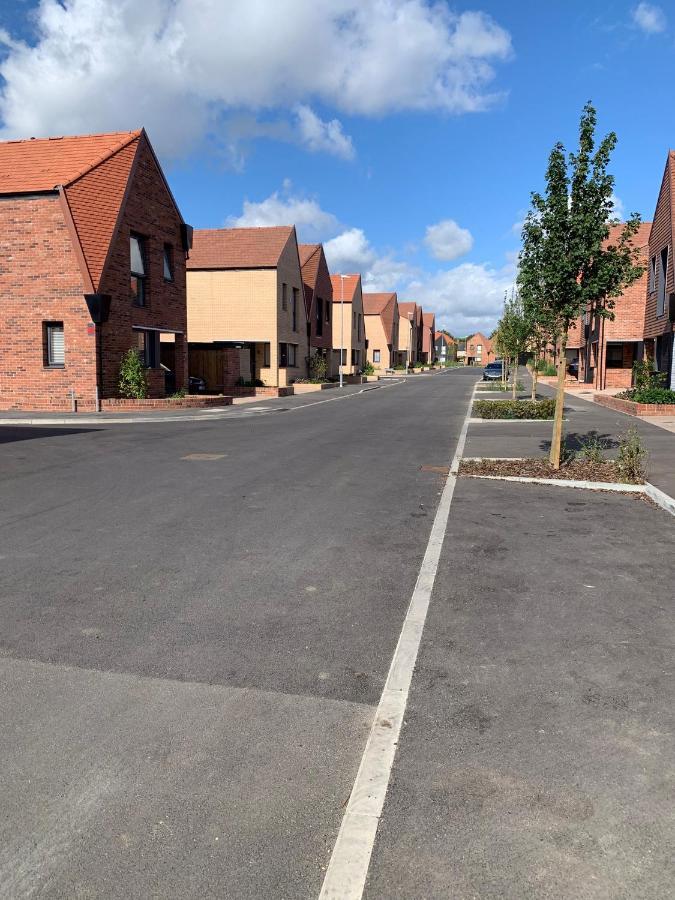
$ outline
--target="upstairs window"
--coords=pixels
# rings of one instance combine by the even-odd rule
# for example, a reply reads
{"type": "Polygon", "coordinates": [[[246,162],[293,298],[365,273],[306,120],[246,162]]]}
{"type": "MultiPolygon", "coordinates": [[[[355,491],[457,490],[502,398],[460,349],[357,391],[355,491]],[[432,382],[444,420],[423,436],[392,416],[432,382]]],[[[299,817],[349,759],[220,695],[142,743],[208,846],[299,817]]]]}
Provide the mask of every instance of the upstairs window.
{"type": "Polygon", "coordinates": [[[286,312],[288,307],[287,296],[287,284],[282,282],[282,310],[286,312]]]}
{"type": "Polygon", "coordinates": [[[44,362],[46,366],[60,368],[65,366],[65,354],[64,329],[63,322],[43,322],[44,342],[44,362]]]}
{"type": "Polygon", "coordinates": [[[381,358],[381,353],[379,349],[375,349],[374,351],[373,349],[373,360],[375,363],[379,363],[381,358]]]}
{"type": "Polygon", "coordinates": [[[317,296],[316,303],[316,335],[320,337],[323,333],[323,299],[318,297],[317,296]]]}
{"type": "Polygon", "coordinates": [[[294,287],[292,290],[292,304],[291,317],[292,329],[294,332],[298,330],[297,327],[297,313],[299,294],[299,289],[294,287]]]}
{"type": "Polygon", "coordinates": [[[145,248],[145,240],[139,235],[131,234],[130,239],[130,259],[131,281],[131,296],[135,305],[144,306],[147,304],[147,280],[145,248]]]}
{"type": "Polygon", "coordinates": [[[326,323],[330,323],[331,313],[331,303],[330,301],[326,301],[325,308],[325,319],[326,323]]]}
{"type": "Polygon", "coordinates": [[[660,254],[660,261],[657,296],[657,317],[662,317],[665,313],[666,289],[666,284],[668,265],[669,247],[665,247],[660,254]]]}
{"type": "Polygon", "coordinates": [[[165,243],[163,250],[163,276],[165,281],[169,282],[173,282],[174,278],[173,257],[173,249],[171,245],[165,243]]]}

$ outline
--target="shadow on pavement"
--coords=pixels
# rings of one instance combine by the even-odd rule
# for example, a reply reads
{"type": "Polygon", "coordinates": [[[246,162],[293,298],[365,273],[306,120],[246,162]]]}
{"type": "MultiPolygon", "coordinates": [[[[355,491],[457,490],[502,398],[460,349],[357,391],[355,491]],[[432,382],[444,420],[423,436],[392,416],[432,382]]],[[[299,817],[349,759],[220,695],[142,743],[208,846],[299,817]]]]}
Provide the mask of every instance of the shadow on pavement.
{"type": "Polygon", "coordinates": [[[18,426],[0,426],[0,444],[20,441],[80,434],[95,431],[102,430],[95,428],[69,428],[65,427],[59,428],[44,426],[18,426]]]}

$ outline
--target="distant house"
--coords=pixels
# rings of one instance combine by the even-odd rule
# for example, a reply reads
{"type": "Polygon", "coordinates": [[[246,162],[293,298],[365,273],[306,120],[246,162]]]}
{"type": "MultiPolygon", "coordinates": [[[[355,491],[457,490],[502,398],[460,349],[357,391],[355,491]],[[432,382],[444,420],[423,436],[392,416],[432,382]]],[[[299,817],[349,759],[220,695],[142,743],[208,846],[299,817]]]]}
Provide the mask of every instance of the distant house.
{"type": "Polygon", "coordinates": [[[338,374],[338,355],[333,352],[333,340],[332,336],[333,322],[332,308],[333,288],[322,244],[299,244],[299,253],[304,290],[305,305],[306,307],[310,358],[317,354],[325,359],[328,377],[338,374]]]}
{"type": "Polygon", "coordinates": [[[454,338],[442,331],[436,331],[434,339],[434,350],[435,358],[439,363],[443,364],[456,361],[457,357],[457,343],[454,338]]]}
{"type": "Polygon", "coordinates": [[[160,362],[166,357],[172,371],[171,391],[187,385],[185,258],[191,230],[185,225],[145,131],[140,131],[6,142],[0,143],[0,408],[38,410],[94,409],[98,399],[118,396],[120,362],[128,349],[137,349],[147,370],[150,397],[163,397],[168,386],[160,362]],[[160,343],[161,334],[172,339],[166,350],[160,343]]]}
{"type": "MultiPolygon", "coordinates": [[[[644,269],[642,277],[631,285],[618,297],[614,298],[613,319],[593,315],[590,310],[572,326],[569,332],[566,352],[567,364],[576,363],[579,381],[592,385],[598,390],[617,387],[629,388],[632,384],[633,364],[643,356],[643,337],[647,327],[646,310],[649,306],[648,290],[649,284],[649,243],[652,223],[642,223],[632,244],[640,249],[640,264],[644,269]]],[[[612,227],[607,243],[615,242],[623,229],[623,225],[612,227]]]]}
{"type": "Polygon", "coordinates": [[[417,361],[423,361],[423,312],[422,308],[418,303],[416,312],[417,334],[417,361]]]}
{"type": "Polygon", "coordinates": [[[356,375],[360,373],[366,361],[366,338],[361,278],[360,274],[335,274],[330,276],[333,290],[333,355],[335,359],[334,367],[339,371],[340,357],[342,360],[342,375],[356,375]]]}
{"type": "Polygon", "coordinates": [[[267,228],[196,230],[187,269],[188,324],[190,331],[190,372],[205,378],[209,389],[222,390],[239,382],[260,382],[269,387],[285,387],[297,379],[306,377],[309,351],[307,328],[307,315],[296,233],[293,225],[267,228]]]}
{"type": "Polygon", "coordinates": [[[428,363],[434,363],[434,345],[435,323],[435,313],[423,313],[422,318],[422,361],[428,363]]]}
{"type": "Polygon", "coordinates": [[[397,294],[393,293],[364,293],[363,298],[366,338],[368,342],[367,357],[377,372],[382,372],[396,364],[396,356],[398,345],[399,314],[398,309],[397,294]]]}
{"type": "Polygon", "coordinates": [[[471,365],[484,366],[496,359],[491,340],[483,334],[479,332],[472,335],[466,338],[466,347],[464,360],[466,365],[471,365]]]}
{"type": "Polygon", "coordinates": [[[414,302],[398,302],[399,316],[398,345],[396,364],[409,366],[414,364],[417,360],[418,332],[418,305],[414,302]]]}
{"type": "Polygon", "coordinates": [[[675,245],[675,151],[670,150],[668,154],[649,239],[648,285],[644,332],[645,349],[659,371],[663,372],[671,389],[675,389],[675,273],[673,256],[675,245]]]}

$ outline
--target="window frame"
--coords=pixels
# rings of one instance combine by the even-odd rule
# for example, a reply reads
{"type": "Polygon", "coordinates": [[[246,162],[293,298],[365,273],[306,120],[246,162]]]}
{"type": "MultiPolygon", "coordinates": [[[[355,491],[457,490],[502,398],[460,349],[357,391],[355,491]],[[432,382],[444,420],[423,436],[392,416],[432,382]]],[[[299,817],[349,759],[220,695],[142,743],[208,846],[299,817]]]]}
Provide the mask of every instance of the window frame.
{"type": "Polygon", "coordinates": [[[288,290],[288,286],[286,282],[282,282],[281,289],[281,303],[282,311],[288,311],[288,296],[287,292],[288,290]]]}
{"type": "Polygon", "coordinates": [[[137,349],[143,365],[146,369],[157,369],[160,365],[160,348],[159,346],[160,336],[159,332],[150,329],[136,328],[134,330],[137,336],[137,349]],[[140,346],[140,338],[143,338],[143,347],[140,346]]]}
{"type": "Polygon", "coordinates": [[[657,262],[657,258],[655,254],[650,260],[649,277],[649,281],[648,290],[650,294],[654,293],[656,290],[656,280],[657,262]]]}
{"type": "Polygon", "coordinates": [[[609,343],[608,341],[605,351],[605,368],[618,369],[624,369],[624,348],[623,343],[609,343]],[[610,351],[618,351],[620,352],[616,355],[620,357],[620,359],[610,358],[610,351]]]}
{"type": "Polygon", "coordinates": [[[55,320],[47,320],[42,322],[43,328],[43,364],[45,368],[56,369],[65,369],[65,331],[63,321],[55,320]],[[52,332],[57,330],[60,331],[62,336],[62,362],[53,361],[52,355],[53,349],[52,332]]]}
{"type": "Polygon", "coordinates": [[[373,362],[377,363],[381,362],[381,350],[379,349],[373,349],[373,362]]]}
{"type": "Polygon", "coordinates": [[[168,243],[164,243],[163,248],[163,278],[166,283],[172,283],[175,281],[174,258],[174,253],[173,246],[168,243]],[[170,275],[167,278],[167,269],[170,275]]]}
{"type": "Polygon", "coordinates": [[[324,303],[323,298],[317,296],[316,301],[315,320],[316,336],[323,336],[323,327],[324,303]]]}
{"type": "Polygon", "coordinates": [[[298,325],[298,312],[299,290],[298,288],[292,286],[292,296],[291,300],[292,304],[291,311],[291,328],[294,333],[298,331],[297,323],[298,325]]]}
{"type": "Polygon", "coordinates": [[[131,298],[133,305],[143,308],[148,306],[148,266],[147,264],[148,258],[146,237],[136,232],[130,231],[129,248],[130,256],[129,260],[130,270],[130,281],[132,285],[136,282],[136,290],[132,292],[131,298]],[[132,242],[136,240],[140,256],[143,272],[134,271],[133,265],[132,242]]]}
{"type": "Polygon", "coordinates": [[[666,315],[667,297],[666,289],[668,268],[670,261],[670,245],[667,245],[659,251],[659,263],[656,308],[656,317],[661,318],[666,315]],[[665,266],[664,263],[664,253],[665,255],[665,266]]]}

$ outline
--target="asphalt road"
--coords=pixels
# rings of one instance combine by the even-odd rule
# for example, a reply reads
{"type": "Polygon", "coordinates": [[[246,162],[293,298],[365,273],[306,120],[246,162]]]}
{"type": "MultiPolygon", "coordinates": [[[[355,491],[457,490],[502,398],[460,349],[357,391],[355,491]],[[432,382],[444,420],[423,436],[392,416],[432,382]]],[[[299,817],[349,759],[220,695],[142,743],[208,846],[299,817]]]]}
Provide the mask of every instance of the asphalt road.
{"type": "Polygon", "coordinates": [[[0,427],[0,760],[0,893],[8,898],[290,898],[317,896],[422,558],[443,478],[420,467],[449,464],[476,373],[452,371],[318,403],[268,404],[256,415],[247,410],[219,420],[97,428],[0,427]]]}

